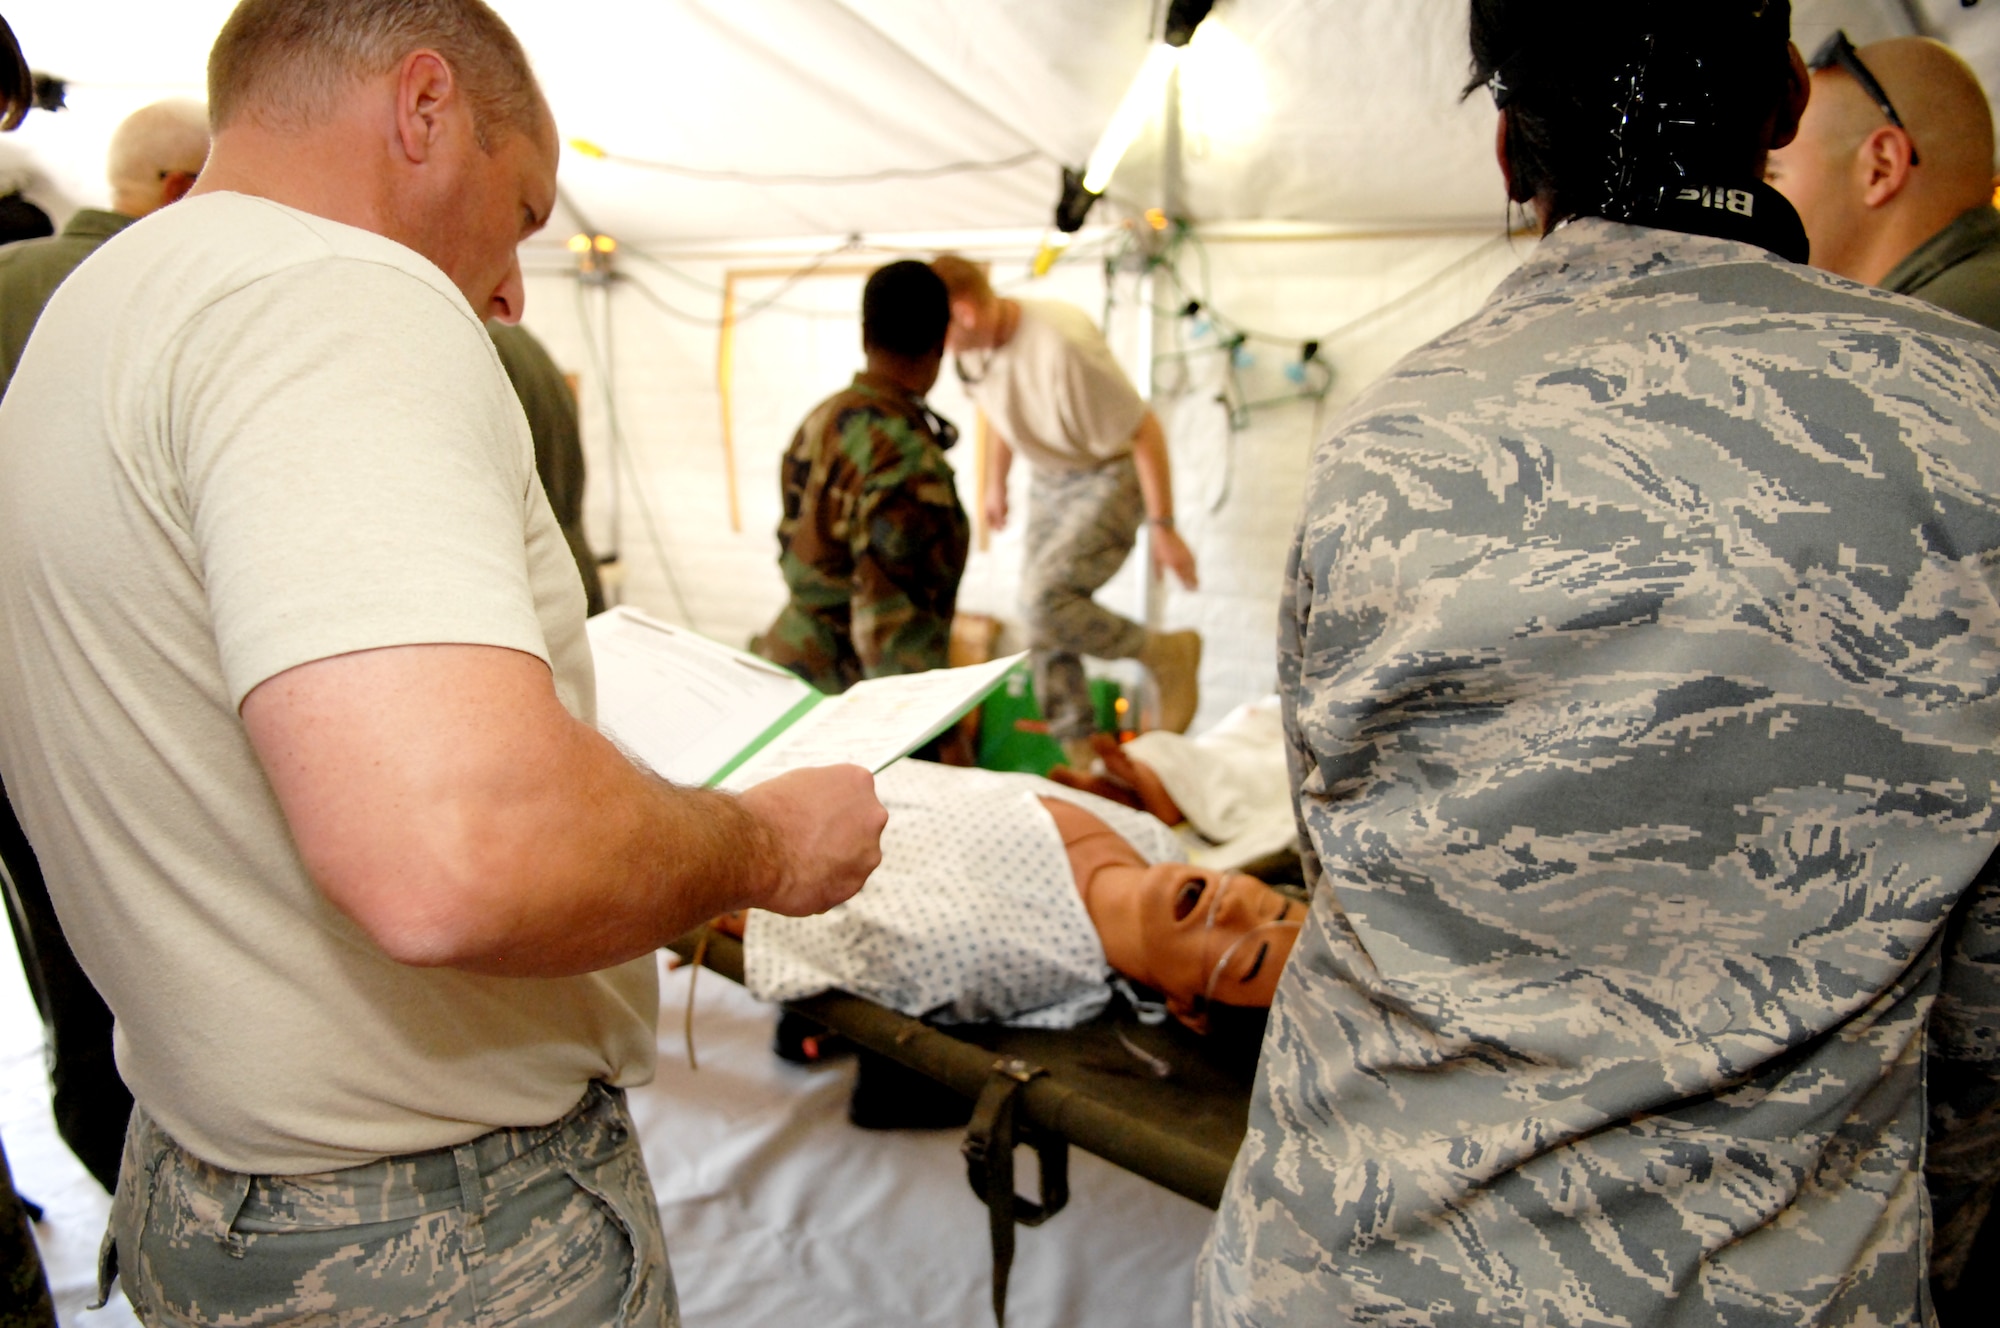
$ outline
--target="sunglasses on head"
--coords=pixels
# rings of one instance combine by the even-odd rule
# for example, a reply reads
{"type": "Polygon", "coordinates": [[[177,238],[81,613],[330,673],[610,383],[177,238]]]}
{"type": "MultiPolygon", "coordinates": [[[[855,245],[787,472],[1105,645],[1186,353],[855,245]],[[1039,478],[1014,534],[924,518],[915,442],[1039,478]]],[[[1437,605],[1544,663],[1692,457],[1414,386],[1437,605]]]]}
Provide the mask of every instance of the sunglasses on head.
{"type": "MultiPolygon", "coordinates": [[[[1909,135],[1909,131],[1877,79],[1862,61],[1843,29],[1837,29],[1808,61],[1808,68],[1815,72],[1838,66],[1852,76],[1883,114],[1890,124],[1909,135]]],[[[1920,159],[1912,135],[1910,165],[1917,165],[1920,159]]]]}

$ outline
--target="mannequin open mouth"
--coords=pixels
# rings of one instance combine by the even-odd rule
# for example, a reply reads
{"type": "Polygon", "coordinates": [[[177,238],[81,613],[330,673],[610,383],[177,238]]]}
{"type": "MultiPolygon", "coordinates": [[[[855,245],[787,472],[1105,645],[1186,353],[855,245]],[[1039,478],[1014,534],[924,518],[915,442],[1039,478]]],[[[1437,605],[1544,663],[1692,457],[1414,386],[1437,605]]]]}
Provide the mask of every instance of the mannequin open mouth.
{"type": "Polygon", "coordinates": [[[1176,921],[1185,920],[1194,910],[1201,900],[1207,882],[1205,878],[1195,877],[1185,882],[1177,894],[1174,902],[1173,915],[1176,921]]]}

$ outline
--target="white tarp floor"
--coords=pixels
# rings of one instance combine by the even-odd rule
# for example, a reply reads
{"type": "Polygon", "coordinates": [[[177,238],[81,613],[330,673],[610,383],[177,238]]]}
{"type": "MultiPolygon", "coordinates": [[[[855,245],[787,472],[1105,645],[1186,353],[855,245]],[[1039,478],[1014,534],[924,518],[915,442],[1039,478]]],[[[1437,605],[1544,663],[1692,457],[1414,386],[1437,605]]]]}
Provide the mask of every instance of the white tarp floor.
{"type": "MultiPolygon", "coordinates": [[[[663,973],[659,1074],[630,1098],[658,1195],[687,1328],[983,1328],[991,1323],[986,1213],[968,1187],[956,1131],[866,1133],[845,1120],[853,1062],[808,1069],[782,1063],[768,1050],[775,1010],[714,973],[703,972],[695,988],[697,1072],[688,1069],[681,1032],[690,970],[663,973]]],[[[1188,1322],[1194,1260],[1211,1218],[1208,1210],[1088,1155],[1072,1151],[1070,1206],[1041,1229],[1020,1229],[1007,1320],[1015,1328],[1178,1324],[1188,1322]]],[[[104,1311],[86,1312],[108,1200],[57,1138],[49,1111],[38,1020],[10,947],[0,951],[0,1130],[19,1190],[46,1207],[48,1219],[37,1229],[64,1328],[123,1328],[137,1323],[120,1294],[104,1311]]],[[[1021,1155],[1021,1184],[1032,1184],[1033,1161],[1021,1155]]]]}

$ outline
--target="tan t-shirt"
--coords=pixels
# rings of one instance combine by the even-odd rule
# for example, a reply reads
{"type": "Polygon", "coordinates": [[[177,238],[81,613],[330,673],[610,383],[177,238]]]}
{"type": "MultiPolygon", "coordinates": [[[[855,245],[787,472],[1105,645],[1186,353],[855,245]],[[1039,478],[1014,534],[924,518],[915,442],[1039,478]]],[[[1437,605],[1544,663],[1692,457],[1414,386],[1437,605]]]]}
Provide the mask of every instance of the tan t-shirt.
{"type": "Polygon", "coordinates": [[[118,1067],[142,1106],[197,1156],[240,1171],[288,1173],[336,1168],[561,1117],[593,1077],[633,1084],[651,1075],[657,995],[652,959],[570,979],[509,979],[403,966],[388,958],[310,882],[237,714],[243,697],[265,679],[304,662],[363,649],[417,643],[474,643],[518,649],[550,663],[562,704],[587,721],[595,708],[581,582],[535,473],[527,424],[480,321],[440,270],[394,241],[253,198],[225,194],[192,198],[128,228],[78,269],[47,307],[0,411],[0,768],[44,866],[65,932],[116,1015],[118,1067]]]}
{"type": "Polygon", "coordinates": [[[1099,329],[1082,310],[1062,302],[1023,300],[1018,326],[1006,344],[992,351],[959,356],[959,371],[969,396],[1005,442],[1036,467],[1065,471],[1093,469],[1130,455],[1133,438],[1148,408],[1116,361],[1099,329]]]}

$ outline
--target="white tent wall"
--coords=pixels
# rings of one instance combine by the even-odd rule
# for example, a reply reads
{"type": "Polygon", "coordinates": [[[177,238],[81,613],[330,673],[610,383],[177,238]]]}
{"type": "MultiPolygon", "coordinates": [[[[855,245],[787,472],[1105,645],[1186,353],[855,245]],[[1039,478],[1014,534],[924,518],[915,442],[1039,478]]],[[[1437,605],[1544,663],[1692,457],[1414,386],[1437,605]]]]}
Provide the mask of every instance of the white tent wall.
{"type": "MultiPolygon", "coordinates": [[[[566,153],[564,182],[600,225],[626,239],[649,242],[1044,225],[1056,199],[1059,162],[1079,166],[1143,58],[1160,0],[608,0],[585,9],[559,0],[493,0],[532,56],[565,133],[602,145],[613,158],[566,153]],[[811,184],[776,176],[927,172],[953,162],[989,167],[938,176],[811,184]]],[[[1326,224],[1481,223],[1493,112],[1479,97],[1461,103],[1466,0],[1220,0],[1186,57],[1183,140],[1187,215],[1204,222],[1277,218],[1326,224]]],[[[103,145],[122,116],[159,96],[202,96],[205,54],[234,0],[4,0],[2,7],[34,66],[71,80],[68,112],[35,115],[0,144],[0,176],[24,181],[60,222],[72,207],[104,202],[103,145]]],[[[1968,11],[1955,0],[1794,0],[1794,36],[1807,51],[1840,25],[1860,44],[1921,27],[1959,46],[1993,90],[2000,85],[2000,6],[1989,0],[1968,11]]],[[[1156,200],[1160,135],[1146,133],[1111,184],[1114,198],[1156,200]]]]}
{"type": "MultiPolygon", "coordinates": [[[[1287,236],[1224,233],[1205,241],[1205,264],[1184,243],[1177,263],[1151,283],[1114,279],[1107,329],[1136,382],[1152,379],[1174,458],[1179,521],[1202,563],[1200,592],[1168,591],[1161,624],[1199,628],[1207,638],[1202,723],[1273,688],[1275,625],[1282,570],[1303,485],[1317,411],[1285,373],[1307,339],[1323,339],[1321,358],[1335,373],[1333,390],[1317,414],[1321,423],[1402,354],[1468,315],[1517,260],[1517,246],[1500,233],[1497,176],[1490,230],[1287,236]],[[1233,430],[1219,396],[1229,385],[1227,329],[1242,327],[1270,338],[1246,343],[1233,390],[1238,399],[1259,402],[1233,430]],[[1196,319],[1176,316],[1189,297],[1206,307],[1196,319]],[[1160,307],[1151,366],[1141,360],[1160,307]]],[[[779,457],[806,411],[859,368],[859,270],[895,253],[843,254],[793,285],[770,275],[736,280],[739,309],[776,297],[771,307],[739,321],[734,334],[733,429],[742,529],[730,528],[717,373],[722,288],[728,273],[802,268],[811,261],[749,251],[672,260],[671,269],[621,256],[621,278],[611,287],[613,376],[624,455],[616,458],[603,398],[594,304],[601,297],[550,256],[531,270],[526,323],[581,380],[591,485],[587,522],[596,547],[609,551],[616,530],[627,602],[739,645],[769,623],[785,594],[775,563],[779,457]]],[[[1026,488],[1025,466],[1016,468],[1012,521],[970,557],[960,608],[1014,621],[1026,488]]],[[[999,288],[1025,298],[1064,298],[1102,317],[1107,311],[1104,265],[1088,257],[1062,264],[1043,280],[1027,280],[1028,250],[984,250],[999,288]]],[[[975,506],[973,412],[947,367],[931,400],[965,435],[952,456],[964,502],[975,506]]],[[[1133,618],[1146,613],[1137,555],[1101,597],[1133,618]]]]}

